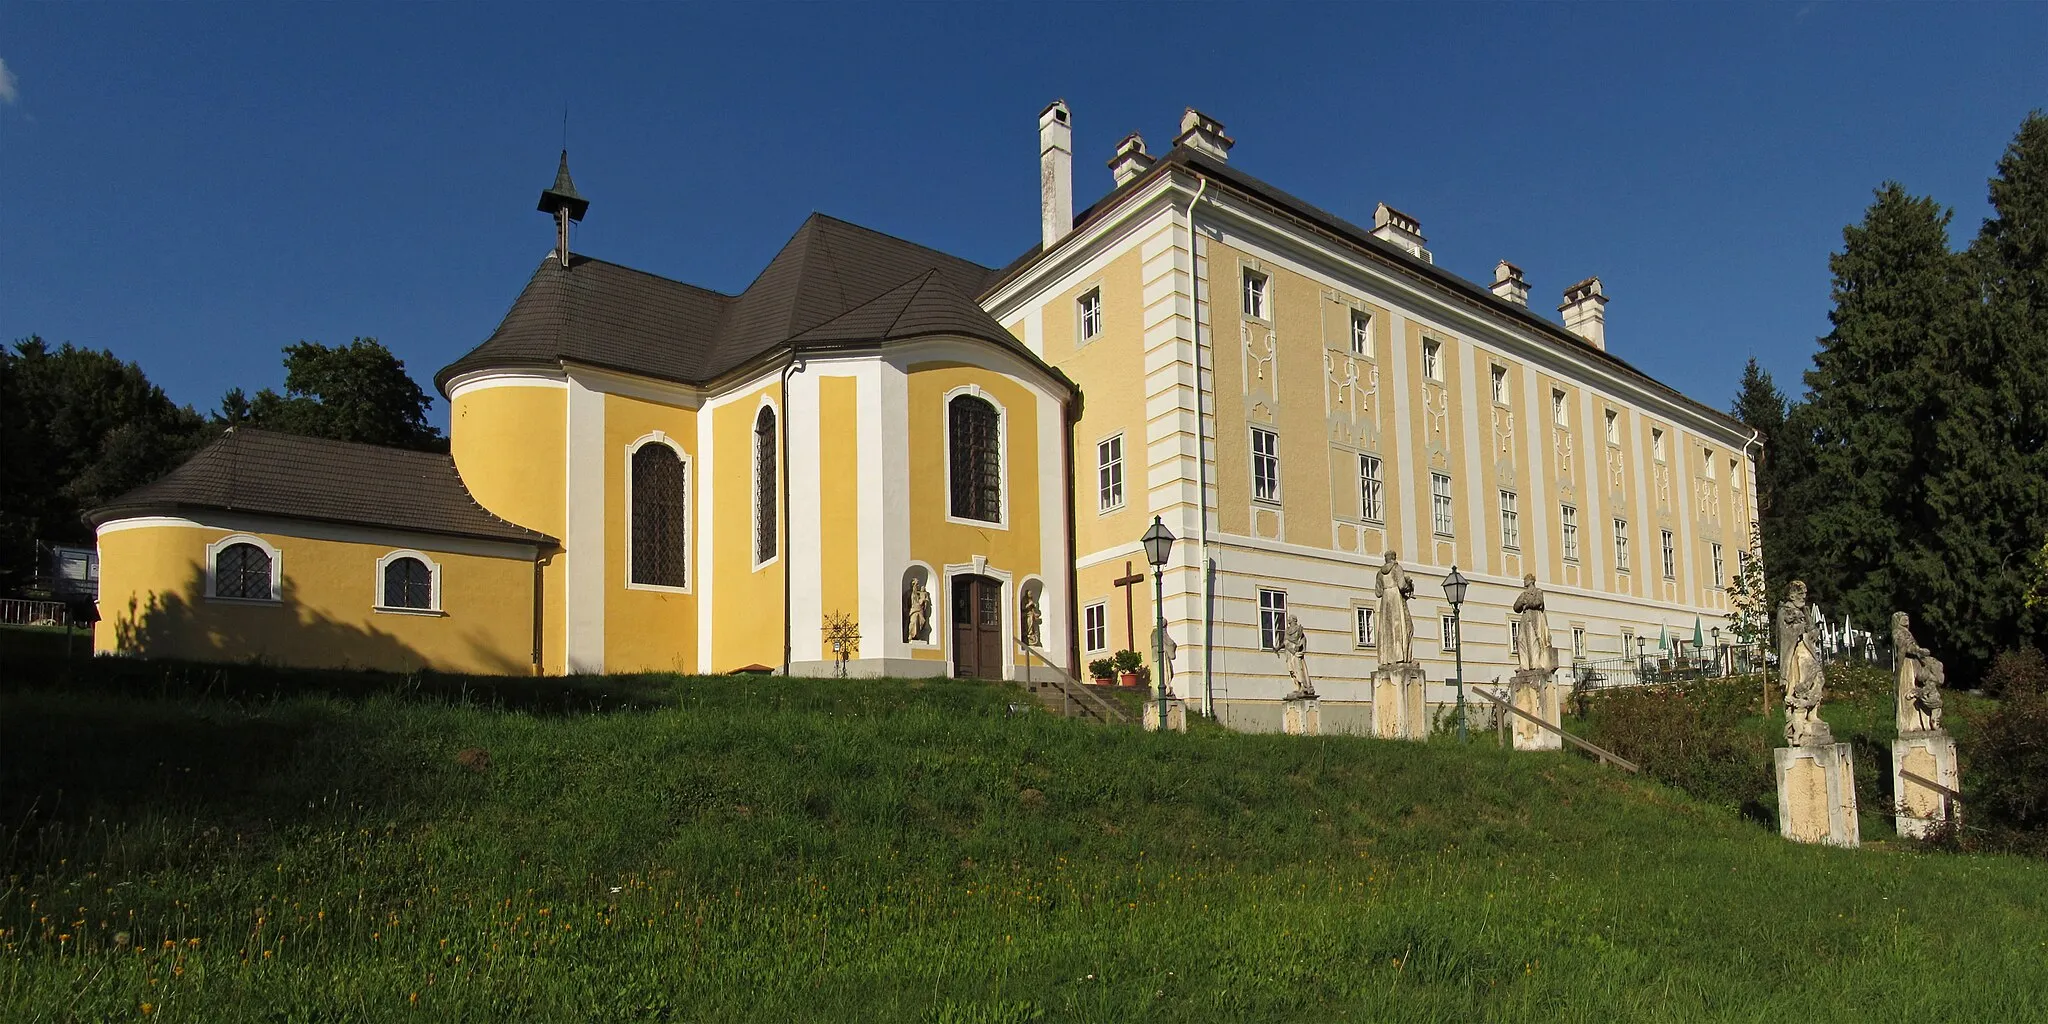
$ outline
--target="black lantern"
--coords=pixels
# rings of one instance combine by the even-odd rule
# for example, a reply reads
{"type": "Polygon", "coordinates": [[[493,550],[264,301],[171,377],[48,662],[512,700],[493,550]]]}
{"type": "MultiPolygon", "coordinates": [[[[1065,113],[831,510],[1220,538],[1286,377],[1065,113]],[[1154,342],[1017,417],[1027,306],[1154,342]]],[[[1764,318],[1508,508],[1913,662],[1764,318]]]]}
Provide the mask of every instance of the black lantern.
{"type": "Polygon", "coordinates": [[[1469,584],[1459,571],[1456,566],[1453,566],[1443,585],[1446,598],[1455,609],[1464,602],[1469,584]]]}
{"type": "Polygon", "coordinates": [[[1465,599],[1469,584],[1454,564],[1443,582],[1445,596],[1452,608],[1453,643],[1456,661],[1456,669],[1453,681],[1457,691],[1457,714],[1458,736],[1461,743],[1466,742],[1468,737],[1462,678],[1462,641],[1461,606],[1465,599]]]}
{"type": "Polygon", "coordinates": [[[1168,728],[1169,714],[1167,691],[1166,625],[1163,613],[1163,570],[1169,559],[1175,536],[1164,524],[1160,516],[1155,515],[1154,522],[1141,539],[1149,562],[1154,569],[1155,615],[1154,642],[1154,680],[1157,703],[1158,729],[1165,732],[1168,728]]]}
{"type": "Polygon", "coordinates": [[[1173,544],[1177,538],[1164,524],[1161,516],[1155,516],[1154,522],[1143,536],[1142,541],[1149,563],[1156,568],[1162,568],[1167,564],[1173,544]]]}

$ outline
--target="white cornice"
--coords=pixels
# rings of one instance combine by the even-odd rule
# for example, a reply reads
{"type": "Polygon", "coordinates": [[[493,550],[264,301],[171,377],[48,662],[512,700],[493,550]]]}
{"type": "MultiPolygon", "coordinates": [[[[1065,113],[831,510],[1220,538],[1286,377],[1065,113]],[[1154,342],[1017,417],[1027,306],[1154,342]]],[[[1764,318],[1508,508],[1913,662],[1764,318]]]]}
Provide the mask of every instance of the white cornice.
{"type": "Polygon", "coordinates": [[[194,512],[186,516],[147,515],[110,520],[97,527],[96,536],[138,529],[157,528],[195,528],[235,533],[266,534],[403,549],[527,560],[534,559],[538,545],[467,538],[419,532],[343,524],[291,517],[224,512],[194,512]]]}

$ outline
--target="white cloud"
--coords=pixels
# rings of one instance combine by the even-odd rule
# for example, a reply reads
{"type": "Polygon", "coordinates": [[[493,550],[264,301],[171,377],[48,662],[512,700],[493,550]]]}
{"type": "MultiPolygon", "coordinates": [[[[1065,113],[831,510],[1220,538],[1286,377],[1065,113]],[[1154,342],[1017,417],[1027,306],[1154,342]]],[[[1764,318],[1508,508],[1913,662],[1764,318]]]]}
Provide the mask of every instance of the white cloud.
{"type": "Polygon", "coordinates": [[[0,59],[0,103],[11,104],[18,99],[17,80],[15,76],[6,66],[4,59],[0,59]]]}

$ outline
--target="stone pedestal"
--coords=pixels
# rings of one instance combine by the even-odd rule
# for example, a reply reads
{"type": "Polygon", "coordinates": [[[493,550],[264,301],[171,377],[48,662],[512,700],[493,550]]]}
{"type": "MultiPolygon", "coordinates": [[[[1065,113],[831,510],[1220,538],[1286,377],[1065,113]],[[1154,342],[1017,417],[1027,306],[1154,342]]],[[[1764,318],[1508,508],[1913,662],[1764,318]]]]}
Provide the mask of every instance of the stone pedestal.
{"type": "Polygon", "coordinates": [[[1313,696],[1289,698],[1283,702],[1283,734],[1312,736],[1321,734],[1320,699],[1313,696]]]}
{"type": "Polygon", "coordinates": [[[1892,744],[1892,776],[1896,830],[1902,837],[1923,838],[1945,818],[1959,818],[1960,808],[1958,802],[1938,791],[1903,777],[1902,770],[1937,783],[1951,790],[1960,790],[1956,743],[1945,731],[1914,731],[1901,734],[1892,744]]]}
{"type": "MultiPolygon", "coordinates": [[[[1514,675],[1511,690],[1513,703],[1516,708],[1555,727],[1561,726],[1561,695],[1554,671],[1538,670],[1517,671],[1514,675]]],[[[1519,716],[1511,715],[1512,747],[1516,750],[1561,750],[1564,746],[1562,737],[1519,716]]]]}
{"type": "MultiPolygon", "coordinates": [[[[1166,701],[1166,729],[1176,732],[1187,732],[1186,702],[1176,697],[1168,697],[1166,701]]],[[[1142,723],[1145,731],[1158,731],[1160,727],[1160,701],[1155,698],[1145,702],[1143,708],[1142,723]]]]}
{"type": "Polygon", "coordinates": [[[1853,847],[1860,846],[1851,746],[1839,743],[1822,746],[1796,746],[1775,749],[1780,831],[1784,837],[1795,841],[1853,847]]]}
{"type": "Polygon", "coordinates": [[[1373,720],[1374,736],[1381,738],[1423,740],[1427,738],[1430,725],[1426,711],[1425,694],[1426,677],[1420,665],[1413,662],[1379,666],[1373,673],[1373,720]]]}

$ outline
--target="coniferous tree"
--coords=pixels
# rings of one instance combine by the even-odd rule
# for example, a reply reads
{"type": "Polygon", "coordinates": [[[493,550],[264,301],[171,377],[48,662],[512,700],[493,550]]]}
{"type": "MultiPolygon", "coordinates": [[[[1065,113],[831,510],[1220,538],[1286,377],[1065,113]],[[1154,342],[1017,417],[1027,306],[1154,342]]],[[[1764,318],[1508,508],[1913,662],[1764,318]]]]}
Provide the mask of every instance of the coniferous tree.
{"type": "Polygon", "coordinates": [[[1794,411],[1767,371],[1752,357],[1747,364],[1730,413],[1757,433],[1753,484],[1756,492],[1759,530],[1753,550],[1760,545],[1763,554],[1758,573],[1778,584],[1799,574],[1804,564],[1804,512],[1791,502],[1785,483],[1788,472],[1803,472],[1811,466],[1810,440],[1800,434],[1787,417],[1794,411]]]}
{"type": "Polygon", "coordinates": [[[1968,447],[1967,431],[1954,426],[1981,415],[1985,400],[1971,381],[1957,372],[1970,291],[1962,259],[1947,245],[1949,212],[1931,199],[1910,196],[1895,181],[1880,188],[1862,223],[1844,229],[1845,249],[1829,259],[1834,278],[1831,330],[1806,377],[1810,398],[1791,415],[1792,429],[1808,433],[1813,443],[1811,470],[1790,481],[1780,499],[1807,511],[1803,532],[1813,554],[1797,567],[1818,601],[1864,622],[1883,622],[1898,608],[1914,609],[1933,632],[1952,635],[1964,627],[1960,579],[1945,567],[1942,506],[1930,480],[1943,450],[1953,457],[1968,447]]]}

